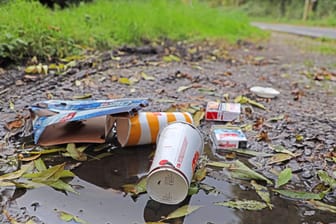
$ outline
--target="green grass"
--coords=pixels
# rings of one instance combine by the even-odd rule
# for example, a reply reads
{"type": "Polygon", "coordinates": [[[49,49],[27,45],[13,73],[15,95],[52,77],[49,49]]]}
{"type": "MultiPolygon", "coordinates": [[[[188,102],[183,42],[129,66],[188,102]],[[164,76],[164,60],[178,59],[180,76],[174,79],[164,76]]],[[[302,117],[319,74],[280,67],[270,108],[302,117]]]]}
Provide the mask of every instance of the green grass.
{"type": "Polygon", "coordinates": [[[16,61],[35,56],[42,58],[62,57],[73,54],[77,54],[85,48],[91,48],[105,50],[124,44],[139,45],[144,41],[157,41],[167,38],[173,40],[199,40],[205,38],[221,38],[231,43],[239,39],[250,39],[264,36],[263,32],[249,25],[248,17],[239,11],[225,11],[221,9],[209,7],[203,3],[193,1],[193,5],[184,4],[179,0],[135,0],[131,1],[119,0],[110,1],[106,0],[97,0],[93,3],[67,9],[52,11],[43,7],[39,3],[22,0],[13,0],[6,4],[0,4],[0,57],[16,61]]]}

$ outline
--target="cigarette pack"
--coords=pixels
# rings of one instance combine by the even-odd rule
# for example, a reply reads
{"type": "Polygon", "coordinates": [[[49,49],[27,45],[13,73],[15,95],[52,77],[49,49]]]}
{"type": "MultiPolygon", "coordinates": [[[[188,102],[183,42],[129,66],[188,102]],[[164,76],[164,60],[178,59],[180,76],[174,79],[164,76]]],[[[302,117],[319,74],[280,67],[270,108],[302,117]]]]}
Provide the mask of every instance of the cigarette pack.
{"type": "Polygon", "coordinates": [[[238,118],[241,112],[241,107],[239,103],[224,103],[214,102],[212,101],[207,103],[205,120],[225,121],[230,121],[234,120],[238,118]]]}
{"type": "Polygon", "coordinates": [[[241,130],[240,128],[232,126],[218,125],[213,125],[211,128],[211,132],[210,136],[213,143],[213,150],[216,152],[220,151],[224,149],[229,149],[238,148],[243,149],[247,147],[247,139],[245,135],[241,130]]]}

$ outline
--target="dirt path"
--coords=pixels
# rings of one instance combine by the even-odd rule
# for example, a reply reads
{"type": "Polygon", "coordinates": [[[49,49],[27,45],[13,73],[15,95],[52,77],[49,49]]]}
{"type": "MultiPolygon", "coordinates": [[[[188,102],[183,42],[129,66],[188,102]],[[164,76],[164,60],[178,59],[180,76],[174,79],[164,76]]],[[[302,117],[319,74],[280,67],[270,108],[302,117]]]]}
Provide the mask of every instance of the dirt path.
{"type": "MultiPolygon", "coordinates": [[[[148,97],[151,101],[145,111],[165,111],[174,105],[180,108],[192,104],[203,108],[209,100],[232,101],[239,95],[244,95],[264,105],[267,109],[264,110],[246,105],[240,120],[236,121],[236,125],[251,125],[253,130],[246,130],[250,150],[261,152],[272,152],[270,145],[281,145],[297,155],[297,157],[270,165],[267,160],[259,158],[249,159],[250,163],[266,176],[275,180],[276,174],[287,167],[292,169],[294,176],[290,184],[291,188],[312,191],[319,182],[317,171],[322,170],[332,173],[336,168],[336,164],[331,160],[335,157],[336,143],[336,114],[335,110],[336,70],[335,57],[304,51],[302,46],[310,46],[314,40],[282,34],[273,34],[268,42],[258,46],[242,41],[238,49],[227,50],[208,44],[186,48],[182,45],[151,49],[129,49],[117,52],[107,52],[98,58],[94,57],[78,64],[63,75],[48,75],[42,79],[33,80],[32,76],[25,75],[21,70],[4,71],[1,91],[1,129],[2,142],[1,155],[10,155],[22,146],[16,141],[20,132],[13,129],[11,135],[3,128],[6,123],[25,112],[27,107],[33,103],[51,97],[55,99],[71,99],[75,96],[91,95],[93,99],[100,99],[126,97],[148,97]],[[281,92],[279,97],[269,100],[256,97],[248,89],[255,85],[273,87],[281,92]],[[127,85],[117,81],[121,76],[134,81],[133,85],[127,85]],[[156,79],[150,80],[144,79],[143,73],[156,79]],[[183,86],[190,86],[183,91],[178,89],[183,86]],[[130,50],[139,52],[137,54],[129,54],[130,50]],[[179,58],[170,57],[162,58],[174,54],[179,58]]],[[[215,123],[202,120],[200,126],[206,141],[209,142],[209,127],[215,123]]],[[[335,196],[331,191],[326,198],[327,202],[335,203],[335,196]]]]}

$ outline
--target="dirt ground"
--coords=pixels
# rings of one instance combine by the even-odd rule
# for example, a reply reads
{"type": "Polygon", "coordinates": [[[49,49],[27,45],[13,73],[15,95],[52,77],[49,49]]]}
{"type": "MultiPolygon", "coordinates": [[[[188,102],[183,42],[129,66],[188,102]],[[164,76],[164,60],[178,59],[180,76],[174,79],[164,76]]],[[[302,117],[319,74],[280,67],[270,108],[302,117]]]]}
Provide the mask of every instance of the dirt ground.
{"type": "MultiPolygon", "coordinates": [[[[336,114],[335,110],[336,82],[336,55],[326,55],[304,50],[316,42],[312,39],[273,32],[269,41],[257,44],[241,41],[239,47],[227,48],[223,45],[216,45],[208,43],[193,45],[182,43],[157,47],[125,48],[89,57],[80,62],[63,74],[34,75],[24,74],[24,66],[14,70],[0,69],[0,76],[1,145],[0,153],[3,158],[14,153],[22,146],[18,140],[22,130],[14,128],[10,131],[4,127],[18,116],[26,114],[28,106],[40,100],[53,99],[71,99],[75,96],[91,95],[91,99],[108,99],[124,97],[142,97],[149,98],[151,104],[144,111],[165,111],[174,105],[182,110],[185,105],[193,105],[203,109],[207,102],[215,100],[231,102],[238,96],[242,95],[263,104],[267,110],[245,105],[240,119],[233,123],[237,125],[251,125],[253,129],[244,131],[248,138],[248,149],[260,152],[272,152],[270,145],[281,145],[298,156],[294,158],[270,165],[264,158],[254,158],[249,161],[259,171],[271,179],[276,179],[276,174],[287,166],[292,169],[294,176],[290,184],[291,188],[313,192],[319,182],[317,171],[322,170],[327,171],[332,177],[336,169],[336,163],[332,161],[336,156],[336,114]],[[280,95],[273,99],[262,99],[249,91],[251,86],[263,86],[272,87],[280,91],[280,95]],[[117,82],[120,77],[128,78],[133,84],[117,82]],[[154,78],[151,80],[144,78],[143,73],[154,78]]],[[[204,135],[205,141],[209,142],[209,130],[211,125],[216,123],[202,119],[199,127],[204,135]]],[[[326,197],[326,202],[336,205],[336,191],[331,191],[326,197]]],[[[2,167],[1,172],[8,172],[10,167],[2,167]]]]}

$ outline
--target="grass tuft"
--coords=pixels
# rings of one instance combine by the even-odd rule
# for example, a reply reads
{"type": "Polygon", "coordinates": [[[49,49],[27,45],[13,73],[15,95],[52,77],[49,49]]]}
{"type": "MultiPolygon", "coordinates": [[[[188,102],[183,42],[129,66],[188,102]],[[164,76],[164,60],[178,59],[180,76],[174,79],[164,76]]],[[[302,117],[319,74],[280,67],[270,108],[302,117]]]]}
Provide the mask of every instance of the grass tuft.
{"type": "Polygon", "coordinates": [[[6,58],[12,60],[20,60],[34,56],[41,58],[48,58],[63,57],[73,54],[79,54],[83,49],[90,48],[105,50],[124,44],[139,45],[145,41],[156,41],[168,38],[172,40],[199,40],[205,38],[221,38],[231,42],[241,39],[257,38],[263,36],[263,32],[254,27],[250,26],[247,16],[238,11],[225,11],[220,8],[212,8],[204,3],[196,1],[191,5],[178,0],[133,0],[128,1],[120,0],[109,1],[105,0],[98,0],[89,4],[81,4],[77,7],[73,7],[62,10],[57,9],[53,11],[40,5],[37,1],[14,0],[0,6],[0,30],[0,58],[6,58]]]}

